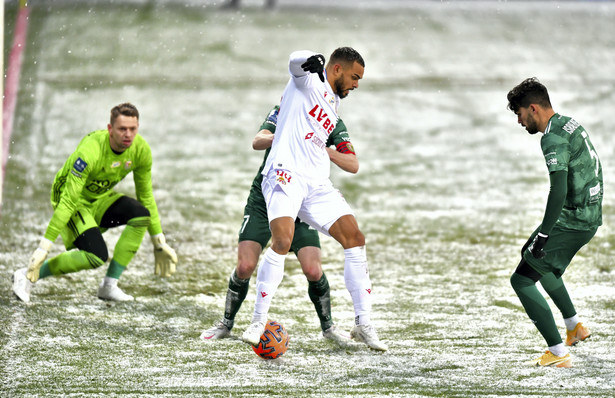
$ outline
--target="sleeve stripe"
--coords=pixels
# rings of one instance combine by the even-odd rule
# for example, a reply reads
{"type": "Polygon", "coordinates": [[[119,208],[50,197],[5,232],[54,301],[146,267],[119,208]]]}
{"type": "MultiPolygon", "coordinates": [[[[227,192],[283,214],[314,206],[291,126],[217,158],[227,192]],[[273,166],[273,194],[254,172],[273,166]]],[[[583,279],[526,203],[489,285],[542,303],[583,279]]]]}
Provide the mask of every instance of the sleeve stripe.
{"type": "Polygon", "coordinates": [[[352,145],[349,141],[345,141],[336,145],[336,150],[341,153],[345,153],[356,154],[352,145]]]}

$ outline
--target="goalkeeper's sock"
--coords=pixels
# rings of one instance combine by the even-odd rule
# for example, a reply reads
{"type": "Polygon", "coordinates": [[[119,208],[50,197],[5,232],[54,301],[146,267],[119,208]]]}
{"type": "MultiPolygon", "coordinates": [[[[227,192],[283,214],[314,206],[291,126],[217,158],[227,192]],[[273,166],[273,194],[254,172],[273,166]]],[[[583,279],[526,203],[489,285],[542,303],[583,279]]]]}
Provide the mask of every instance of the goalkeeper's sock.
{"type": "Polygon", "coordinates": [[[49,260],[45,260],[39,271],[39,279],[42,279],[47,277],[52,276],[51,269],[50,271],[49,264],[49,260]]]}
{"type": "Polygon", "coordinates": [[[321,278],[317,281],[308,281],[308,293],[310,298],[313,303],[320,321],[321,327],[323,331],[329,329],[333,324],[331,313],[330,288],[326,275],[323,273],[321,278]]]}
{"type": "Polygon", "coordinates": [[[268,248],[265,253],[259,266],[257,275],[255,311],[254,310],[253,320],[267,322],[267,316],[271,303],[273,297],[277,289],[283,278],[284,272],[284,264],[286,256],[277,253],[270,248],[268,248]]]}
{"type": "Polygon", "coordinates": [[[360,247],[356,247],[344,250],[345,257],[344,272],[345,285],[352,298],[355,314],[355,324],[360,325],[367,325],[371,321],[370,317],[372,305],[371,300],[371,282],[369,277],[365,246],[360,247]]]}
{"type": "Polygon", "coordinates": [[[124,264],[128,265],[138,250],[148,227],[150,223],[150,217],[136,217],[129,220],[128,221],[119,239],[116,244],[113,252],[114,258],[119,264],[124,264]]]}
{"type": "Polygon", "coordinates": [[[114,259],[112,259],[106,273],[106,276],[116,279],[119,279],[121,275],[127,267],[120,264],[114,259]]]}

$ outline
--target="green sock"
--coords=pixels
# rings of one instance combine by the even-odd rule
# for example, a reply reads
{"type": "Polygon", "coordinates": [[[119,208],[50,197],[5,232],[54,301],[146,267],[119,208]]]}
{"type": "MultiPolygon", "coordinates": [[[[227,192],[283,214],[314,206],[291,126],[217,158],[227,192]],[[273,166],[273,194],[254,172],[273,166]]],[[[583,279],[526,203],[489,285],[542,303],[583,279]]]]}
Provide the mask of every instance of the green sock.
{"type": "Polygon", "coordinates": [[[121,275],[124,271],[126,267],[120,264],[114,259],[112,259],[109,266],[107,270],[106,276],[109,277],[116,279],[119,279],[121,275]]]}
{"type": "Polygon", "coordinates": [[[129,220],[128,221],[114,249],[113,258],[120,264],[124,264],[128,265],[136,253],[140,246],[150,221],[150,217],[136,217],[129,220]]]}
{"type": "Polygon", "coordinates": [[[96,269],[104,263],[99,257],[89,252],[78,250],[71,250],[63,253],[47,261],[48,271],[53,275],[61,275],[75,272],[86,269],[96,269]]]}
{"type": "Polygon", "coordinates": [[[45,260],[43,264],[40,269],[39,274],[39,279],[42,279],[51,276],[52,274],[48,264],[49,260],[45,260]]]}
{"type": "Polygon", "coordinates": [[[248,292],[250,279],[238,279],[235,269],[229,279],[229,282],[225,306],[224,323],[229,329],[232,329],[234,323],[234,319],[244,300],[248,292]]]}
{"type": "Polygon", "coordinates": [[[546,292],[551,298],[562,314],[564,319],[573,317],[576,313],[576,309],[575,309],[568,292],[561,277],[557,278],[554,274],[550,273],[541,278],[540,282],[546,292]]]}
{"type": "Polygon", "coordinates": [[[331,312],[330,289],[326,275],[323,273],[322,277],[317,281],[308,281],[308,293],[310,298],[313,303],[320,321],[322,330],[324,331],[331,327],[333,323],[331,312]]]}
{"type": "Polygon", "coordinates": [[[511,284],[529,317],[535,325],[546,341],[548,346],[554,346],[563,342],[554,320],[553,315],[546,300],[539,291],[534,281],[527,277],[514,273],[511,278],[511,284]]]}

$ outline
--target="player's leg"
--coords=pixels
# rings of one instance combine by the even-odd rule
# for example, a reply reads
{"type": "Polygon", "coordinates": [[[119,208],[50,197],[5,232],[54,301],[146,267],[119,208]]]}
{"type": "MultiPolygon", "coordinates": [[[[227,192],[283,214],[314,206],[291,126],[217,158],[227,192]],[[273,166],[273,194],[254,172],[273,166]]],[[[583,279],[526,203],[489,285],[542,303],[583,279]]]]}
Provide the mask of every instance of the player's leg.
{"type": "Polygon", "coordinates": [[[289,251],[294,234],[294,222],[305,195],[304,187],[298,178],[292,179],[293,183],[282,187],[276,177],[275,169],[270,174],[263,179],[262,190],[267,206],[267,210],[272,239],[271,247],[267,249],[262,257],[257,273],[256,294],[255,306],[251,324],[242,335],[243,340],[252,344],[257,344],[264,329],[272,299],[283,278],[285,259],[289,251]]]}
{"type": "Polygon", "coordinates": [[[316,227],[321,231],[337,240],[344,249],[345,260],[344,265],[344,281],[352,299],[355,312],[355,326],[351,332],[352,337],[367,344],[371,348],[384,351],[389,348],[379,340],[377,333],[371,322],[371,312],[372,306],[371,297],[372,287],[368,269],[368,265],[365,247],[365,238],[361,231],[350,207],[339,192],[331,186],[321,186],[314,190],[304,203],[299,214],[301,219],[316,227]]]}
{"type": "Polygon", "coordinates": [[[578,316],[569,294],[565,286],[562,276],[577,251],[590,241],[595,234],[596,230],[586,231],[577,231],[562,229],[556,226],[552,232],[545,248],[548,252],[548,256],[545,260],[555,272],[547,274],[540,280],[541,285],[551,298],[562,314],[567,330],[567,334],[566,345],[570,346],[586,339],[591,335],[589,331],[582,323],[578,316]]]}
{"type": "Polygon", "coordinates": [[[105,276],[99,287],[98,298],[117,301],[129,301],[135,298],[124,293],[117,285],[118,280],[138,250],[150,223],[150,213],[140,202],[132,198],[119,194],[115,194],[99,201],[97,208],[97,216],[100,220],[100,228],[113,228],[124,225],[125,226],[115,246],[113,255],[105,276]]]}
{"type": "Polygon", "coordinates": [[[61,233],[67,251],[59,255],[45,261],[40,271],[40,278],[77,272],[86,269],[94,269],[99,267],[107,261],[108,257],[108,251],[105,243],[93,217],[88,209],[81,208],[77,210],[61,233]],[[70,250],[75,248],[79,250],[70,250]]]}
{"type": "MultiPolygon", "coordinates": [[[[39,271],[39,278],[43,279],[48,277],[76,272],[85,269],[97,268],[107,260],[108,254],[105,243],[93,217],[87,209],[80,208],[75,213],[61,232],[67,251],[45,261],[39,271]],[[70,250],[76,248],[80,250],[70,250]]],[[[29,301],[31,292],[34,284],[25,277],[25,268],[16,271],[13,277],[13,292],[23,301],[29,301]]]]}
{"type": "Polygon", "coordinates": [[[527,314],[545,340],[549,349],[545,354],[536,360],[537,365],[548,366],[569,367],[571,363],[570,355],[564,345],[554,320],[553,315],[546,300],[536,287],[536,282],[541,279],[543,275],[530,266],[523,258],[510,279],[513,288],[520,300],[527,314]]]}
{"type": "Polygon", "coordinates": [[[200,338],[205,341],[229,337],[234,324],[235,317],[248,293],[250,277],[256,268],[262,247],[258,242],[247,240],[238,243],[238,259],[237,266],[230,275],[225,303],[224,317],[212,327],[202,332],[200,338]]]}

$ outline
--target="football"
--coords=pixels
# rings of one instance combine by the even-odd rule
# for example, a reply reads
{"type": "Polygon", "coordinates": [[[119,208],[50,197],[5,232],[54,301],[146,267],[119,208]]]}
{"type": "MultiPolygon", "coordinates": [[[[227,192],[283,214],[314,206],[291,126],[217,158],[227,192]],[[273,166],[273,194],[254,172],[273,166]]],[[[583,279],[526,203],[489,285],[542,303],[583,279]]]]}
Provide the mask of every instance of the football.
{"type": "Polygon", "coordinates": [[[286,353],[289,343],[289,336],[283,325],[275,321],[270,320],[265,324],[265,329],[257,345],[252,347],[255,353],[264,359],[275,359],[286,353]]]}

